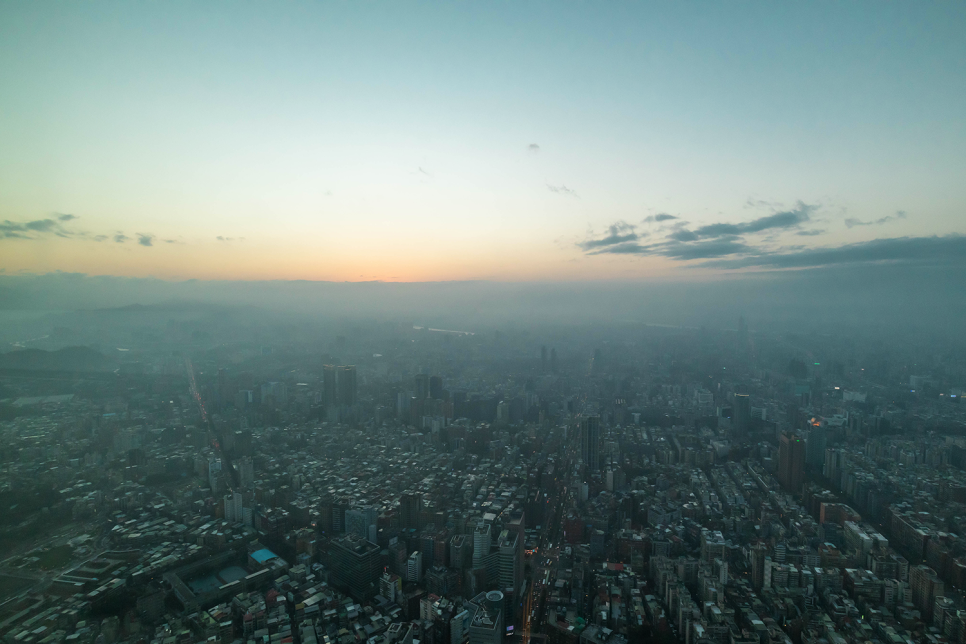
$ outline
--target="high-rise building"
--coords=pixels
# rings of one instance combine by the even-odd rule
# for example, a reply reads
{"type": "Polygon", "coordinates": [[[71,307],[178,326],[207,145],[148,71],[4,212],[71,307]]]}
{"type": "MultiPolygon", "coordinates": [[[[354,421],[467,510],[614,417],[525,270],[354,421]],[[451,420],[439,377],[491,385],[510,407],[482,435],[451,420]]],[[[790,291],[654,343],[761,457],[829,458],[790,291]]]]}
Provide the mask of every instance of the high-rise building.
{"type": "Polygon", "coordinates": [[[548,351],[545,345],[541,347],[541,369],[543,373],[546,373],[548,365],[548,351]]]}
{"type": "MultiPolygon", "coordinates": [[[[505,529],[500,535],[497,546],[499,554],[499,587],[505,590],[509,597],[515,598],[520,596],[522,590],[524,561],[523,556],[523,544],[516,533],[505,529]]],[[[508,612],[506,616],[506,622],[512,623],[512,615],[508,612]]]]}
{"type": "Polygon", "coordinates": [[[414,378],[414,386],[415,398],[422,400],[428,398],[430,395],[430,376],[427,374],[417,374],[414,378]]]}
{"type": "Polygon", "coordinates": [[[431,376],[429,383],[429,397],[435,400],[442,400],[444,396],[443,393],[443,379],[439,376],[431,376]]]}
{"type": "Polygon", "coordinates": [[[483,565],[484,559],[489,555],[491,547],[491,537],[490,524],[481,523],[474,529],[473,540],[473,555],[472,559],[473,567],[477,568],[483,565]]]}
{"type": "Polygon", "coordinates": [[[806,462],[810,467],[821,469],[824,465],[827,440],[827,430],[826,423],[821,419],[813,419],[809,425],[806,443],[806,462]]]}
{"type": "Polygon", "coordinates": [[[221,481],[222,463],[220,459],[211,459],[208,464],[208,468],[209,484],[213,495],[218,493],[221,488],[221,481]]]}
{"type": "Polygon", "coordinates": [[[550,355],[550,368],[552,373],[557,373],[558,367],[557,353],[555,348],[551,348],[550,355]]]}
{"type": "Polygon", "coordinates": [[[751,406],[750,397],[746,394],[736,394],[734,396],[733,424],[734,434],[740,437],[746,436],[750,428],[751,412],[751,406]]]}
{"type": "Polygon", "coordinates": [[[246,514],[244,510],[243,495],[236,491],[224,497],[224,514],[225,520],[231,523],[245,523],[246,514]]]}
{"type": "Polygon", "coordinates": [[[287,404],[287,388],[286,383],[278,381],[270,381],[272,382],[263,383],[260,388],[261,402],[265,404],[271,403],[276,405],[283,406],[287,404]]]}
{"type": "Polygon", "coordinates": [[[795,494],[800,493],[804,480],[805,444],[800,435],[785,430],[781,435],[779,450],[778,481],[789,492],[795,494]]]}
{"type": "Polygon", "coordinates": [[[469,629],[472,619],[472,615],[469,610],[463,609],[452,617],[450,621],[450,639],[449,644],[466,644],[469,637],[469,629]]]}
{"type": "Polygon", "coordinates": [[[357,400],[357,375],[355,366],[337,366],[328,364],[323,366],[323,403],[325,407],[327,419],[331,422],[342,420],[350,415],[357,400]]]}
{"type": "Polygon", "coordinates": [[[472,542],[467,535],[459,534],[453,536],[450,542],[450,565],[455,568],[464,569],[472,564],[472,542]]]}
{"type": "Polygon", "coordinates": [[[389,553],[389,561],[390,569],[401,577],[405,577],[407,573],[408,550],[405,541],[393,536],[390,540],[388,549],[389,553]]]}
{"type": "Polygon", "coordinates": [[[323,366],[323,403],[327,409],[334,409],[338,407],[339,401],[338,396],[337,373],[337,366],[327,364],[323,366]]]}
{"type": "Polygon", "coordinates": [[[753,589],[757,592],[761,590],[764,583],[765,565],[768,549],[764,544],[759,543],[754,546],[751,553],[751,579],[753,589]]]}
{"type": "Polygon", "coordinates": [[[475,611],[469,627],[469,644],[502,644],[504,633],[504,594],[498,591],[481,593],[471,599],[470,603],[475,611]]]}
{"type": "Polygon", "coordinates": [[[375,542],[376,531],[376,527],[378,516],[378,511],[372,507],[365,507],[363,508],[354,508],[345,511],[345,530],[347,534],[355,534],[371,542],[375,542]]]}
{"type": "Polygon", "coordinates": [[[397,575],[388,572],[384,572],[380,579],[380,595],[385,598],[391,603],[395,603],[397,598],[401,596],[402,588],[401,578],[397,575]]]}
{"type": "Polygon", "coordinates": [[[407,561],[407,581],[417,583],[422,580],[423,568],[423,559],[422,552],[418,551],[412,552],[407,561]]]}
{"type": "Polygon", "coordinates": [[[939,578],[933,569],[928,566],[922,564],[909,569],[909,580],[912,602],[920,611],[926,624],[932,622],[932,616],[936,597],[944,597],[944,583],[939,578]]]}
{"type": "Polygon", "coordinates": [[[347,589],[354,598],[361,600],[370,598],[378,592],[378,583],[381,572],[379,547],[354,534],[347,534],[331,542],[329,553],[333,577],[337,585],[347,589]]]}
{"type": "Polygon", "coordinates": [[[595,415],[586,417],[581,422],[581,456],[584,463],[590,473],[595,473],[599,471],[600,418],[601,417],[595,415]]]}
{"type": "Polygon", "coordinates": [[[414,530],[419,529],[419,518],[422,508],[422,498],[419,494],[407,493],[400,496],[400,527],[404,530],[414,530]]]}
{"type": "Polygon", "coordinates": [[[344,407],[351,407],[355,405],[357,400],[357,375],[355,366],[341,366],[339,369],[338,384],[340,404],[344,407]]]}

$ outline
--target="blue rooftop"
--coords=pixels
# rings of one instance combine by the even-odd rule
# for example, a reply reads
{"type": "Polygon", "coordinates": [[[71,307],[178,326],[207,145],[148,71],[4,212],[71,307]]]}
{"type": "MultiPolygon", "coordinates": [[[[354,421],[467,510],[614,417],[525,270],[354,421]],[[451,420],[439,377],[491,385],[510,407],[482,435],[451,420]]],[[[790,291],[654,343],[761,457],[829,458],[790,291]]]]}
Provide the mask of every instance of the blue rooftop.
{"type": "Polygon", "coordinates": [[[278,557],[279,556],[267,549],[261,549],[252,553],[251,556],[253,558],[259,563],[263,563],[267,561],[278,557]]]}

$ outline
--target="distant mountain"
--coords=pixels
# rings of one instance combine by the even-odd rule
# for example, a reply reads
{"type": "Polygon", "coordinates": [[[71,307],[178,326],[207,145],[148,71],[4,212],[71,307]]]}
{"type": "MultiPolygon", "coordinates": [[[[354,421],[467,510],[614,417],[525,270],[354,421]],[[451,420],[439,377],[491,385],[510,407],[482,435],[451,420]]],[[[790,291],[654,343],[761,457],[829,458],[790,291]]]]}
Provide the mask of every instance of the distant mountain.
{"type": "Polygon", "coordinates": [[[0,369],[14,369],[38,371],[58,371],[91,372],[113,371],[117,366],[116,361],[90,348],[81,346],[75,346],[52,351],[48,351],[37,349],[26,349],[13,351],[5,354],[0,354],[0,369]]]}

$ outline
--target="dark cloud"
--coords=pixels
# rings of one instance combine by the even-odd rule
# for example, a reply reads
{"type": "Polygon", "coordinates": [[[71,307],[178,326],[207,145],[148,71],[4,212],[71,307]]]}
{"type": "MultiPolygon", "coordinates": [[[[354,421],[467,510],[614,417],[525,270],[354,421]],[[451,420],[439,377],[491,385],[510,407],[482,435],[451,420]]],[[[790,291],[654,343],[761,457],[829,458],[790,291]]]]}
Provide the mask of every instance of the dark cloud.
{"type": "Polygon", "coordinates": [[[685,229],[681,229],[673,232],[668,235],[669,239],[680,242],[687,242],[696,241],[699,239],[699,235],[692,231],[685,229]]]}
{"type": "Polygon", "coordinates": [[[573,190],[564,185],[555,186],[547,183],[547,188],[552,192],[559,194],[562,194],[579,198],[579,195],[573,190]]]}
{"type": "MultiPolygon", "coordinates": [[[[46,234],[55,234],[62,237],[70,237],[76,234],[64,228],[58,220],[49,218],[22,222],[16,222],[5,219],[0,225],[0,238],[29,239],[39,239],[46,234]]],[[[71,214],[69,218],[76,218],[71,214]]],[[[57,217],[63,221],[68,220],[57,217]]]]}
{"type": "Polygon", "coordinates": [[[97,235],[93,237],[92,236],[93,241],[99,242],[104,241],[109,238],[108,237],[107,235],[97,235]]]}
{"type": "Polygon", "coordinates": [[[147,247],[153,246],[154,235],[150,234],[136,233],[138,238],[137,241],[138,244],[147,247]]]}
{"type": "Polygon", "coordinates": [[[743,243],[738,239],[718,239],[690,244],[672,244],[659,248],[659,255],[682,261],[713,258],[746,253],[755,249],[743,243]]]}
{"type": "Polygon", "coordinates": [[[812,213],[816,210],[817,206],[805,204],[800,201],[795,209],[776,213],[747,222],[735,223],[719,223],[702,226],[694,230],[695,234],[701,238],[735,235],[751,234],[773,229],[785,229],[797,227],[808,221],[812,213]]]}
{"type": "Polygon", "coordinates": [[[541,149],[539,145],[535,143],[530,143],[527,149],[530,153],[539,153],[541,149]]]}
{"type": "Polygon", "coordinates": [[[893,215],[885,216],[876,220],[868,221],[864,221],[854,218],[848,218],[844,220],[846,227],[850,229],[857,226],[871,226],[882,225],[897,219],[905,219],[907,215],[906,211],[899,210],[893,215]]]}
{"type": "Polygon", "coordinates": [[[609,226],[607,235],[603,238],[587,240],[577,244],[580,248],[586,251],[611,246],[626,244],[640,239],[643,235],[637,234],[635,226],[623,221],[619,221],[609,226]]]}
{"type": "Polygon", "coordinates": [[[681,261],[685,261],[716,258],[738,254],[745,254],[756,249],[746,245],[737,238],[725,238],[693,243],[685,243],[673,241],[647,245],[631,242],[592,249],[588,254],[594,255],[607,254],[653,256],[660,256],[681,261]]]}
{"type": "Polygon", "coordinates": [[[770,253],[758,251],[745,257],[705,263],[701,266],[733,269],[751,267],[792,268],[803,268],[876,262],[899,263],[914,263],[934,265],[966,264],[966,237],[959,235],[926,237],[908,237],[879,239],[831,248],[819,248],[803,249],[790,252],[784,251],[770,253]]]}
{"type": "Polygon", "coordinates": [[[57,219],[64,222],[73,220],[78,218],[76,215],[63,213],[57,213],[57,219]]]}
{"type": "Polygon", "coordinates": [[[421,167],[418,167],[418,171],[424,175],[431,177],[433,176],[432,174],[421,167]]]}
{"type": "Polygon", "coordinates": [[[627,254],[640,255],[647,255],[654,254],[651,249],[654,247],[645,246],[634,242],[627,242],[614,245],[609,247],[599,248],[588,253],[589,255],[610,254],[614,254],[623,255],[627,254]]]}
{"type": "Polygon", "coordinates": [[[827,231],[823,229],[815,229],[811,230],[806,230],[795,233],[800,236],[815,236],[823,234],[827,231]]]}
{"type": "Polygon", "coordinates": [[[130,238],[121,232],[117,232],[113,238],[114,242],[119,243],[124,243],[130,239],[130,238]]]}
{"type": "MultiPolygon", "coordinates": [[[[744,237],[764,232],[778,232],[794,229],[809,221],[817,207],[800,202],[795,209],[776,213],[747,222],[710,224],[691,229],[687,227],[687,222],[679,221],[677,217],[664,213],[648,217],[644,223],[678,220],[667,228],[651,243],[640,243],[644,235],[638,233],[634,226],[622,221],[617,222],[609,228],[609,233],[603,237],[580,242],[576,245],[587,254],[626,254],[660,256],[681,261],[706,260],[732,256],[755,256],[764,254],[761,245],[773,241],[774,235],[759,237],[756,245],[748,244],[744,237]]],[[[823,231],[811,230],[802,232],[806,236],[819,234],[823,231]]]]}
{"type": "Polygon", "coordinates": [[[50,232],[58,227],[58,223],[52,219],[45,219],[41,220],[37,220],[25,223],[25,229],[38,232],[50,232]]]}

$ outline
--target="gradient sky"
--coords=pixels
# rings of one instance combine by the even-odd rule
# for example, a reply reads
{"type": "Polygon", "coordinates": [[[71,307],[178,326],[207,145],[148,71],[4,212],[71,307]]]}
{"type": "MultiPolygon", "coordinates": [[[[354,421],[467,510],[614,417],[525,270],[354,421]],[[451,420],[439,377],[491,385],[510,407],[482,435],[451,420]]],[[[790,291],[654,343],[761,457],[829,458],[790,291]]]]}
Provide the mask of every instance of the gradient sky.
{"type": "Polygon", "coordinates": [[[61,3],[0,1],[0,267],[8,274],[60,271],[168,278],[383,280],[689,279],[725,271],[966,256],[966,100],[966,4],[960,3],[358,3],[127,2],[61,3]]]}

